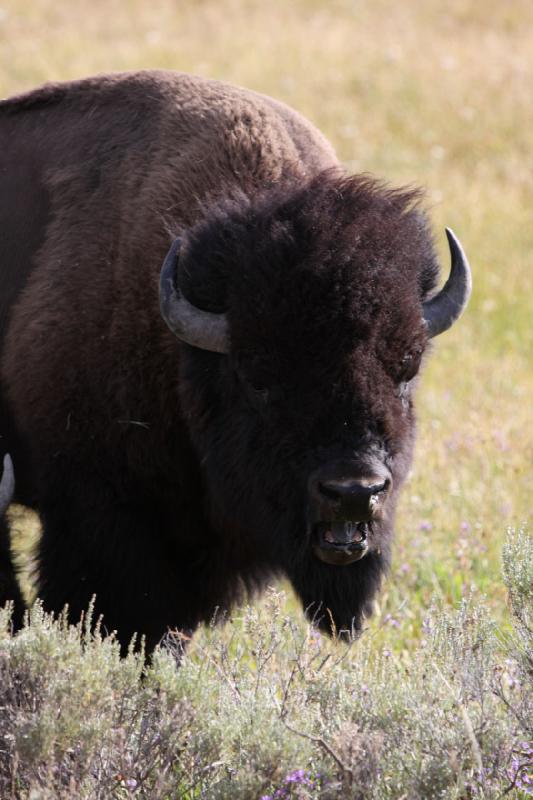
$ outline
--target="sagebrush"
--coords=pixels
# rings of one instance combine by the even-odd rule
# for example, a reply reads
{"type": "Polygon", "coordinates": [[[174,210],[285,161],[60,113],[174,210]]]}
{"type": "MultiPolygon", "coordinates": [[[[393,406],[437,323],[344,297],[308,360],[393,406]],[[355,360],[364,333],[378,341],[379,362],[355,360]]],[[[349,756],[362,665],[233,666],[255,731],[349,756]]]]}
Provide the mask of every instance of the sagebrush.
{"type": "Polygon", "coordinates": [[[190,642],[171,636],[145,670],[142,656],[133,652],[122,661],[114,638],[90,633],[89,618],[75,629],[44,614],[37,604],[29,614],[26,628],[13,638],[9,631],[9,614],[3,610],[0,651],[0,797],[4,798],[150,798],[361,798],[470,798],[525,797],[531,787],[533,750],[533,626],[533,539],[523,530],[509,532],[504,551],[504,578],[509,593],[511,614],[507,630],[498,629],[480,598],[467,598],[453,611],[436,604],[424,622],[424,636],[415,650],[400,657],[375,642],[370,630],[349,645],[333,642],[288,614],[284,594],[273,587],[259,607],[249,607],[220,626],[215,622],[190,642]]]}

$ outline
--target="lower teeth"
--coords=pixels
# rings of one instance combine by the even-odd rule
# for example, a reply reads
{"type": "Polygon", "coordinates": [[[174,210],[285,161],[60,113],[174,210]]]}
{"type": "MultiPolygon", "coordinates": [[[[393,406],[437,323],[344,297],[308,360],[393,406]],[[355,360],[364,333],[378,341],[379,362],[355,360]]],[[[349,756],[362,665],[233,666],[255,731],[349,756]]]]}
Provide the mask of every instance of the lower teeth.
{"type": "Polygon", "coordinates": [[[360,541],[361,536],[357,530],[357,525],[353,522],[345,522],[344,527],[344,537],[346,542],[360,541]]]}
{"type": "Polygon", "coordinates": [[[343,546],[358,543],[358,544],[365,540],[366,537],[364,533],[359,530],[356,522],[349,522],[351,521],[343,523],[342,531],[337,528],[335,536],[332,529],[324,531],[324,540],[329,543],[336,545],[343,546]]]}

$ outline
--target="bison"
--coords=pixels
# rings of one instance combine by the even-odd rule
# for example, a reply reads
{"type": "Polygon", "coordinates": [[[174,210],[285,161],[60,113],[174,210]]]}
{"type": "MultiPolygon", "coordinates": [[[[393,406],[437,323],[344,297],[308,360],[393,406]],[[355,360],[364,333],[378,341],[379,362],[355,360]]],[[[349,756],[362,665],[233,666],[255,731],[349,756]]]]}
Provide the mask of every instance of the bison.
{"type": "Polygon", "coordinates": [[[292,109],[263,95],[214,81],[164,71],[145,71],[49,85],[0,103],[1,446],[12,454],[17,479],[16,500],[38,510],[43,526],[38,549],[38,592],[47,610],[59,613],[67,603],[71,619],[77,619],[95,595],[95,609],[125,648],[136,631],[143,634],[149,652],[170,628],[188,632],[278,575],[288,577],[307,612],[327,631],[358,631],[389,562],[396,502],[411,461],[415,427],[412,392],[430,339],[447,329],[463,313],[470,291],[470,269],[458,240],[447,230],[452,266],[444,289],[437,290],[439,267],[428,222],[415,189],[394,189],[368,176],[347,176],[324,136],[292,109]]]}

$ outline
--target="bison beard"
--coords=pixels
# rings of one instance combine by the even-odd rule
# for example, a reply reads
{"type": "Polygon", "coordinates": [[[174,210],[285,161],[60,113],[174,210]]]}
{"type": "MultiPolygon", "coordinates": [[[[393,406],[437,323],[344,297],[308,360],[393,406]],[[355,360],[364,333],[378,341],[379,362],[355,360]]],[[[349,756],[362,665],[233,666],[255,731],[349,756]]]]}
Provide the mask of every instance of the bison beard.
{"type": "Polygon", "coordinates": [[[145,72],[50,86],[0,104],[1,229],[7,231],[0,256],[1,315],[0,441],[14,457],[18,501],[37,508],[44,526],[39,547],[39,594],[46,608],[57,613],[68,603],[71,620],[77,620],[95,594],[95,612],[126,648],[134,633],[143,634],[149,652],[170,628],[190,633],[218,609],[228,609],[276,575],[288,575],[310,618],[329,632],[359,631],[388,563],[397,495],[410,465],[414,437],[413,386],[429,339],[449,327],[464,309],[470,290],[469,268],[458,241],[448,233],[453,270],[444,289],[435,295],[439,267],[417,192],[392,190],[367,177],[346,177],[326,139],[294,111],[268,98],[219,83],[171,73],[145,72]]]}

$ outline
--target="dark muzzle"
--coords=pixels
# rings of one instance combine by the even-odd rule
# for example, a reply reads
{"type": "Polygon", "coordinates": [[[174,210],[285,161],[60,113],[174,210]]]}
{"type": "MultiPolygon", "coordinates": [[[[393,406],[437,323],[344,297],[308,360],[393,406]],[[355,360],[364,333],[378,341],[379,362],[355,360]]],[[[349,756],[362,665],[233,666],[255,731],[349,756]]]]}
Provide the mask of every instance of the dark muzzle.
{"type": "Polygon", "coordinates": [[[344,462],[326,465],[313,474],[309,482],[309,516],[312,544],[315,553],[321,560],[331,564],[348,564],[363,557],[368,549],[368,536],[371,522],[381,515],[384,504],[392,486],[390,473],[382,463],[373,460],[370,464],[362,465],[351,462],[344,462]]]}
{"type": "Polygon", "coordinates": [[[357,479],[348,477],[336,478],[318,482],[318,492],[330,502],[330,506],[336,511],[336,515],[348,520],[370,521],[378,507],[380,496],[387,491],[390,484],[390,477],[374,476],[357,479]]]}

